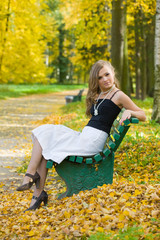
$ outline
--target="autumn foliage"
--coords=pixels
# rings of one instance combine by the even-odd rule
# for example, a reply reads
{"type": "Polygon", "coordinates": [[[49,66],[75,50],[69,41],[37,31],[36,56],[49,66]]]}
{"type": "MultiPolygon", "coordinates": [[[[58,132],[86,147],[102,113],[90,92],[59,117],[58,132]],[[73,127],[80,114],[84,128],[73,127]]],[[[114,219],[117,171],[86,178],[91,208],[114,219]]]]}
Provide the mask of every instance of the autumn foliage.
{"type": "Polygon", "coordinates": [[[45,14],[45,9],[47,12],[47,7],[44,1],[39,1],[35,0],[29,1],[23,1],[25,0],[18,1],[6,0],[4,1],[0,0],[0,36],[1,34],[0,43],[0,83],[5,83],[9,82],[14,83],[21,83],[46,82],[46,68],[45,64],[44,53],[46,50],[46,44],[55,33],[52,28],[54,24],[53,18],[45,14]],[[48,23],[52,20],[52,24],[48,23]],[[44,12],[42,15],[42,8],[44,12]]]}
{"type": "Polygon", "coordinates": [[[115,179],[113,185],[104,185],[90,191],[81,192],[77,195],[59,201],[55,199],[58,192],[58,190],[53,184],[48,182],[49,192],[49,202],[48,206],[32,212],[23,212],[28,206],[31,197],[31,193],[22,193],[17,196],[15,193],[5,194],[4,195],[1,201],[1,216],[4,216],[1,220],[1,238],[8,236],[10,237],[5,239],[79,239],[83,236],[89,237],[92,233],[99,232],[110,233],[114,234],[120,229],[124,230],[135,225],[143,227],[146,236],[150,232],[154,233],[154,239],[158,239],[158,228],[159,224],[158,220],[160,215],[159,205],[160,197],[160,187],[158,184],[153,186],[147,183],[142,185],[127,181],[123,178],[117,180],[115,179]]]}

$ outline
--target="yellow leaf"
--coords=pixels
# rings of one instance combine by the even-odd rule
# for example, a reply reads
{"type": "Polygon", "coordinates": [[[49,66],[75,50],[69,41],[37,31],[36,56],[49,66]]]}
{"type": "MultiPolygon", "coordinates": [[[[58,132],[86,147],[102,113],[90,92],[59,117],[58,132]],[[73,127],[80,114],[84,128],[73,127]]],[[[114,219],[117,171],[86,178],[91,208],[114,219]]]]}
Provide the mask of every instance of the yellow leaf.
{"type": "Polygon", "coordinates": [[[124,210],[123,213],[125,216],[129,216],[129,211],[128,210],[124,210]]]}
{"type": "Polygon", "coordinates": [[[113,193],[112,191],[109,195],[110,197],[114,197],[115,195],[114,191],[113,193]]]}
{"type": "Polygon", "coordinates": [[[136,196],[142,194],[142,191],[140,191],[136,189],[134,195],[136,196]]]}
{"type": "Polygon", "coordinates": [[[83,233],[87,232],[86,231],[86,229],[82,228],[81,231],[83,233]]]}
{"type": "Polygon", "coordinates": [[[35,232],[34,234],[34,231],[30,230],[32,231],[28,232],[29,237],[30,236],[34,236],[35,232]]]}
{"type": "Polygon", "coordinates": [[[91,202],[89,203],[93,203],[94,202],[96,198],[95,197],[91,197],[89,201],[91,202]]]}
{"type": "Polygon", "coordinates": [[[128,208],[125,208],[123,212],[123,214],[126,216],[130,216],[128,217],[134,218],[136,215],[136,210],[132,210],[128,208]]]}
{"type": "Polygon", "coordinates": [[[131,194],[130,193],[126,193],[121,196],[127,200],[130,198],[131,194]]]}
{"type": "Polygon", "coordinates": [[[4,184],[2,183],[0,183],[0,188],[4,186],[4,184]]]}
{"type": "Polygon", "coordinates": [[[66,211],[64,213],[65,218],[70,218],[70,213],[66,211]]]}
{"type": "Polygon", "coordinates": [[[126,217],[122,214],[120,214],[118,218],[119,218],[120,221],[123,221],[125,218],[126,217]]]}
{"type": "Polygon", "coordinates": [[[113,218],[111,215],[107,215],[107,214],[100,220],[104,222],[113,218]]]}
{"type": "Polygon", "coordinates": [[[74,230],[78,230],[79,228],[79,226],[75,225],[73,226],[74,230]]]}
{"type": "Polygon", "coordinates": [[[96,230],[99,232],[104,232],[104,229],[102,227],[98,227],[96,230]]]}
{"type": "Polygon", "coordinates": [[[123,228],[124,227],[124,223],[118,223],[117,226],[119,228],[123,228]]]}
{"type": "Polygon", "coordinates": [[[39,222],[39,220],[34,221],[35,224],[38,224],[39,222]]]}

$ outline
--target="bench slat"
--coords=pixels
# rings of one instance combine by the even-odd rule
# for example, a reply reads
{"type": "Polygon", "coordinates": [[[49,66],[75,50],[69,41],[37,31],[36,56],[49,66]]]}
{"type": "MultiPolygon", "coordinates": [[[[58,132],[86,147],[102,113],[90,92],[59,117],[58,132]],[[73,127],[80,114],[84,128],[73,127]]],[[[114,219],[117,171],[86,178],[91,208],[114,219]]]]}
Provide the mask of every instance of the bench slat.
{"type": "Polygon", "coordinates": [[[103,150],[103,154],[107,157],[111,152],[112,151],[108,148],[106,148],[103,150]]]}
{"type": "Polygon", "coordinates": [[[127,126],[131,124],[131,121],[129,119],[125,119],[127,120],[123,121],[122,125],[123,125],[127,126]]]}
{"type": "Polygon", "coordinates": [[[78,163],[82,163],[83,161],[83,157],[77,156],[76,161],[78,163]]]}
{"type": "Polygon", "coordinates": [[[113,138],[116,140],[118,140],[120,137],[120,135],[116,132],[114,130],[113,134],[113,138]]]}
{"type": "Polygon", "coordinates": [[[86,158],[86,164],[92,164],[93,163],[93,159],[91,158],[86,158]]]}
{"type": "Polygon", "coordinates": [[[131,123],[135,124],[139,123],[139,119],[133,117],[133,118],[130,119],[131,123]]]}
{"type": "Polygon", "coordinates": [[[48,160],[46,166],[46,168],[51,169],[53,166],[53,161],[52,160],[48,160]]]}
{"type": "Polygon", "coordinates": [[[107,147],[111,148],[113,150],[115,148],[116,144],[110,139],[107,145],[107,147]]]}
{"type": "Polygon", "coordinates": [[[76,158],[76,156],[70,156],[69,159],[69,161],[74,162],[76,158]]]}
{"type": "Polygon", "coordinates": [[[95,161],[98,162],[102,160],[103,159],[100,153],[98,155],[97,153],[94,157],[95,161]]]}
{"type": "Polygon", "coordinates": [[[121,134],[123,132],[124,128],[124,126],[120,125],[117,127],[117,129],[121,134]]]}

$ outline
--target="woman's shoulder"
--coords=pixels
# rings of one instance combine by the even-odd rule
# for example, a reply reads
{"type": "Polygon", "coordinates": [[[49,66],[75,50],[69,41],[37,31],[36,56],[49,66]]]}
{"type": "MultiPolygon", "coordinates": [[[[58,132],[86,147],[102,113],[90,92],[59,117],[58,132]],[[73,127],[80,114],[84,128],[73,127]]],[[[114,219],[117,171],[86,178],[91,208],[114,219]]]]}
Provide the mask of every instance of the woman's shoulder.
{"type": "Polygon", "coordinates": [[[133,102],[129,96],[122,91],[119,91],[117,95],[117,102],[119,106],[124,107],[127,105],[129,105],[133,103],[133,102]]]}
{"type": "Polygon", "coordinates": [[[129,100],[129,97],[121,90],[117,88],[117,89],[114,93],[114,98],[112,98],[117,105],[121,108],[123,107],[125,102],[129,100]]]}
{"type": "Polygon", "coordinates": [[[123,91],[119,89],[117,95],[118,99],[125,100],[129,99],[129,96],[123,92],[123,91]]]}
{"type": "Polygon", "coordinates": [[[120,89],[116,87],[112,93],[111,93],[109,98],[112,99],[114,99],[112,98],[119,100],[117,99],[121,99],[124,95],[124,92],[120,89]]]}

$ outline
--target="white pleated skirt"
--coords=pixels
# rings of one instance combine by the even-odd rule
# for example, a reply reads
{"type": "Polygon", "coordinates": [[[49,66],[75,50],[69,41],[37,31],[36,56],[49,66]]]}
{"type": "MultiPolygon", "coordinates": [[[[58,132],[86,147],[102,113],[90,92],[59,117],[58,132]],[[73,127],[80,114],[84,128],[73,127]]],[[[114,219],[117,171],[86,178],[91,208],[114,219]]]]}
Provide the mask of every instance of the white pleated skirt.
{"type": "Polygon", "coordinates": [[[90,156],[102,151],[108,135],[106,132],[99,130],[89,126],[84,127],[84,128],[81,132],[75,131],[63,125],[44,124],[36,128],[32,131],[32,139],[34,143],[35,136],[36,137],[40,144],[42,148],[42,153],[43,157],[47,160],[51,159],[57,163],[61,163],[67,156],[90,156]]]}

